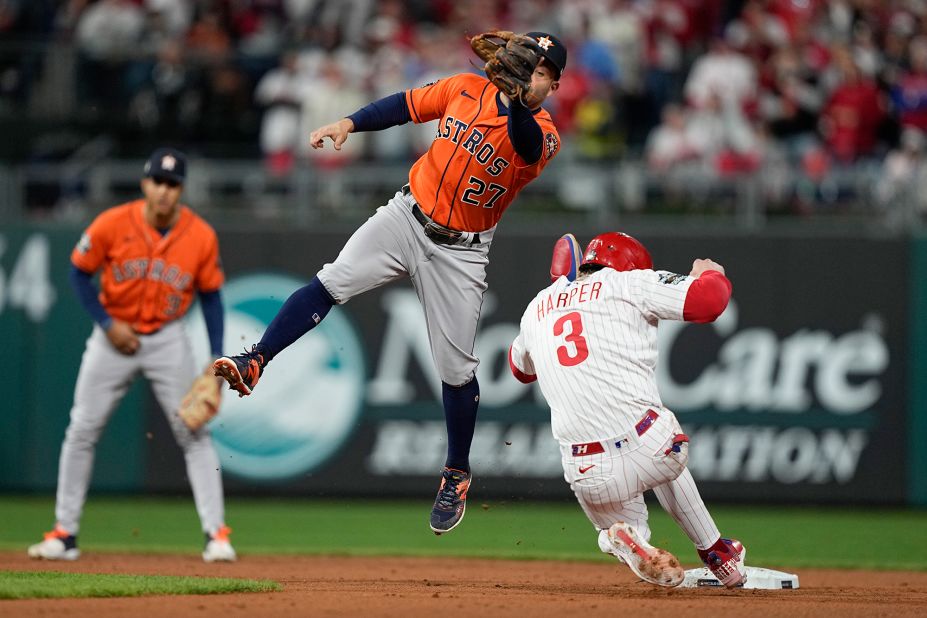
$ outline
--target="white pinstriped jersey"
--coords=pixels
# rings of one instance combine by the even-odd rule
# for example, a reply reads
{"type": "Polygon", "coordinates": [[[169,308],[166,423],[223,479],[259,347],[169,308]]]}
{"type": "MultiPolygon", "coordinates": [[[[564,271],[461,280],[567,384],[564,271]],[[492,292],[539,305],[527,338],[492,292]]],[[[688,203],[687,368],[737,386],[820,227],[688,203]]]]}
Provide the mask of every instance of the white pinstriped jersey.
{"type": "Polygon", "coordinates": [[[660,319],[682,320],[685,298],[694,278],[665,271],[639,270],[619,272],[609,267],[572,282],[562,277],[543,290],[530,302],[521,319],[520,332],[512,345],[511,359],[517,370],[529,375],[536,374],[543,394],[550,406],[553,437],[562,443],[604,440],[632,430],[648,408],[662,408],[655,375],[657,356],[657,324],[660,319]]]}

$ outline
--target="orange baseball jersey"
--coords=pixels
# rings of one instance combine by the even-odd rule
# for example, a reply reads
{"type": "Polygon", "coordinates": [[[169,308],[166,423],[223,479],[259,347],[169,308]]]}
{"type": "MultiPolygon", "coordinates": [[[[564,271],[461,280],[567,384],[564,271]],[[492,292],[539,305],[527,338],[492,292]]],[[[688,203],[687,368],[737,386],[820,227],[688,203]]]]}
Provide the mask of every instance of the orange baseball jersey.
{"type": "Polygon", "coordinates": [[[560,139],[549,113],[542,108],[534,116],[543,131],[542,154],[538,162],[529,165],[516,154],[507,132],[507,116],[499,114],[496,95],[500,91],[483,76],[467,73],[453,76],[406,92],[406,100],[413,122],[421,123],[440,118],[437,134],[429,149],[411,168],[409,177],[411,192],[425,213],[437,223],[459,231],[482,231],[494,226],[522,188],[535,178],[560,149],[560,139]]]}
{"type": "Polygon", "coordinates": [[[225,280],[219,256],[217,236],[211,226],[184,205],[181,210],[178,220],[165,237],[148,224],[144,216],[145,200],[136,200],[104,211],[88,227],[71,254],[71,262],[82,271],[92,273],[102,269],[100,281],[100,302],[110,316],[129,323],[139,333],[152,333],[169,321],[182,317],[189,308],[195,291],[211,292],[220,289],[225,280]]]}

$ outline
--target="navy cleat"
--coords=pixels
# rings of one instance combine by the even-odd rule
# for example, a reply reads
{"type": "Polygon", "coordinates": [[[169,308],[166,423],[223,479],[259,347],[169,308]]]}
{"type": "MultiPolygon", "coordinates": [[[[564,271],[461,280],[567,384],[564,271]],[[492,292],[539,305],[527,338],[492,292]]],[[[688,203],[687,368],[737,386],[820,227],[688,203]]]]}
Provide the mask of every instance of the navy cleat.
{"type": "Polygon", "coordinates": [[[430,528],[437,535],[450,531],[462,521],[465,511],[467,494],[471,481],[471,474],[460,470],[444,467],[441,484],[430,516],[430,528]]]}
{"type": "Polygon", "coordinates": [[[253,345],[250,352],[246,351],[242,354],[231,356],[224,356],[213,362],[214,375],[221,377],[227,381],[231,390],[236,390],[240,397],[249,395],[257,384],[262,374],[265,363],[263,356],[255,350],[257,345],[253,345]]]}

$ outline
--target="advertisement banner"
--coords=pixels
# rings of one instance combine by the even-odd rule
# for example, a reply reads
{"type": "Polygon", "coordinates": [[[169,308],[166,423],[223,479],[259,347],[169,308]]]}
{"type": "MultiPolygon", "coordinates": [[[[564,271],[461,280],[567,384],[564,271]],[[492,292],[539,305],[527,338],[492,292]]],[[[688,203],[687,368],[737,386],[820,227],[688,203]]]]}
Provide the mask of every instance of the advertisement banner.
{"type": "MultiPolygon", "coordinates": [[[[658,379],[664,404],[675,412],[692,440],[689,464],[707,500],[903,504],[918,492],[908,436],[924,396],[914,379],[910,355],[923,361],[910,339],[919,322],[908,307],[924,308],[925,300],[911,285],[912,267],[924,272],[927,252],[901,240],[783,236],[676,236],[640,234],[658,268],[687,273],[695,257],[711,257],[725,266],[734,287],[732,303],[716,323],[705,325],[665,322],[660,325],[658,379]]],[[[299,495],[414,496],[430,501],[444,461],[446,441],[440,382],[434,369],[423,314],[415,291],[407,279],[373,290],[335,308],[320,325],[273,360],[252,397],[226,392],[220,414],[210,425],[230,493],[299,495]]],[[[0,232],[0,335],[17,360],[10,367],[0,424],[0,490],[51,490],[55,485],[58,455],[90,320],[68,286],[69,255],[80,229],[20,228],[0,232]]],[[[496,499],[569,498],[549,424],[549,412],[537,386],[521,384],[510,375],[506,356],[526,304],[547,282],[550,251],[559,233],[519,234],[503,225],[494,243],[475,349],[480,363],[481,404],[471,458],[475,496],[496,499]]],[[[226,314],[225,351],[235,353],[257,341],[286,298],[337,254],[354,228],[327,232],[218,230],[228,281],[223,293],[226,314]]],[[[93,489],[189,491],[182,457],[144,381],[140,379],[110,422],[98,449],[93,489]]],[[[210,361],[203,319],[196,305],[185,320],[201,367],[210,361]]]]}
{"type": "MultiPolygon", "coordinates": [[[[907,495],[906,445],[907,263],[905,244],[898,241],[784,238],[667,238],[641,236],[660,268],[687,273],[695,257],[711,257],[725,265],[734,285],[733,300],[724,314],[709,326],[666,321],[660,325],[659,385],[666,406],[675,412],[692,439],[690,466],[707,499],[727,500],[900,503],[907,495]]],[[[333,310],[317,329],[273,359],[253,396],[240,399],[229,393],[213,429],[230,491],[338,495],[426,495],[437,482],[447,446],[439,380],[433,368],[423,315],[414,289],[405,280],[368,292],[333,310]]],[[[526,302],[546,284],[550,250],[556,236],[509,237],[502,233],[493,246],[476,350],[480,364],[481,407],[471,458],[478,496],[517,499],[568,496],[556,446],[550,434],[548,409],[535,385],[522,385],[509,375],[507,352],[526,302]]],[[[224,233],[222,245],[228,271],[226,345],[232,351],[255,343],[289,293],[308,281],[326,260],[334,258],[347,236],[304,235],[300,238],[224,233]]],[[[205,357],[205,335],[195,310],[190,320],[205,357]]],[[[165,478],[150,469],[149,481],[165,478]]]]}

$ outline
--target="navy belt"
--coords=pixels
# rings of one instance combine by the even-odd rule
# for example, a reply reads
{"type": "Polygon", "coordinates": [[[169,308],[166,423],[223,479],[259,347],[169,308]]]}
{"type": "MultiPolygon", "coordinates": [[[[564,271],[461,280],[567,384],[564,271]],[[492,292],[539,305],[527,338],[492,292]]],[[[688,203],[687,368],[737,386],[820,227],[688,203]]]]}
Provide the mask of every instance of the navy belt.
{"type": "MultiPolygon", "coordinates": [[[[411,209],[413,216],[422,227],[426,236],[437,244],[446,244],[450,245],[459,244],[475,245],[480,243],[479,233],[471,233],[450,229],[435,222],[429,217],[424,212],[418,204],[413,201],[411,205],[411,209]]],[[[411,192],[409,185],[407,184],[401,188],[403,195],[410,196],[411,192]]]]}

